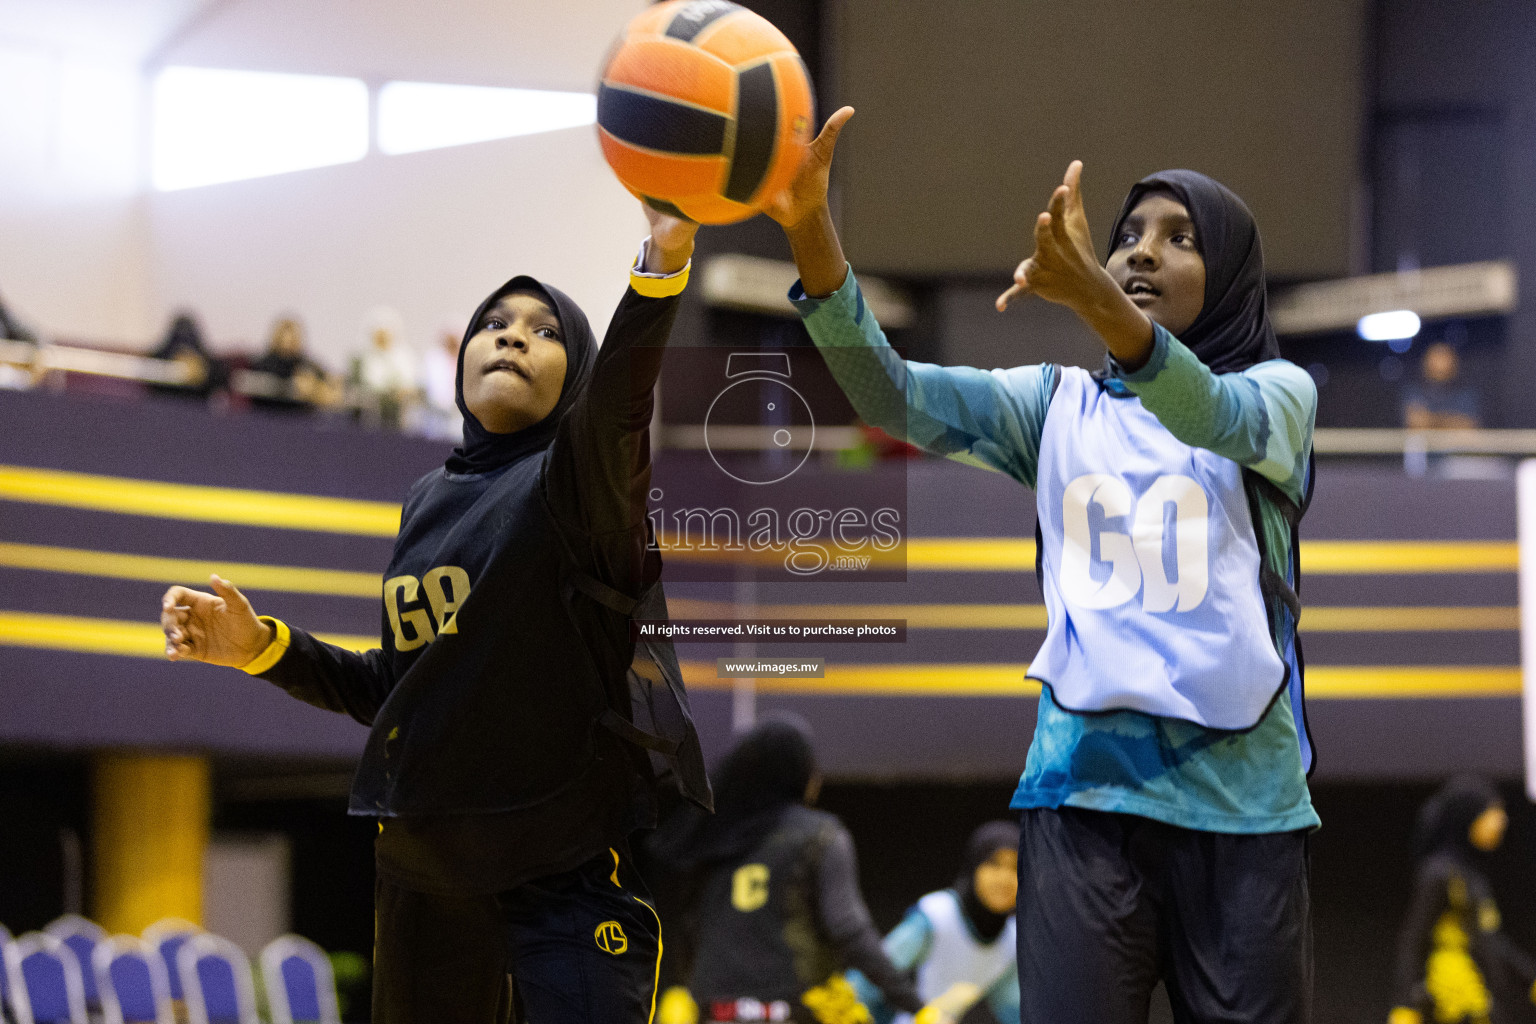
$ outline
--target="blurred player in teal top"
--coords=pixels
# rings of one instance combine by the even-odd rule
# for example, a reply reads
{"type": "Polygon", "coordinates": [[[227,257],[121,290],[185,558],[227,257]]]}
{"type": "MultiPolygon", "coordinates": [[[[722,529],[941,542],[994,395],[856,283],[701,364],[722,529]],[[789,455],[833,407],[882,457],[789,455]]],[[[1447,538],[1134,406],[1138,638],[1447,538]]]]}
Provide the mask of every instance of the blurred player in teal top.
{"type": "Polygon", "coordinates": [[[1259,234],[1243,201],[1220,184],[1193,171],[1161,171],[1133,187],[1115,224],[1105,264],[1094,253],[1074,162],[1035,223],[1035,248],[997,307],[1029,294],[1070,307],[1096,332],[1108,352],[1101,372],[1041,364],[994,371],[905,362],[888,345],[843,255],[825,200],[833,146],[852,110],[832,116],[795,183],[769,212],[785,229],[802,277],[790,297],[860,417],[933,453],[1009,475],[1037,492],[1039,566],[1050,626],[1030,673],[1042,683],[1036,731],[1012,806],[1021,811],[1018,960],[1024,1020],[1145,1021],[1151,990],[1162,979],[1180,1020],[1298,1021],[1311,1017],[1311,951],[1304,837],[1318,823],[1305,783],[1313,752],[1304,729],[1295,527],[1307,503],[1316,394],[1309,375],[1282,359],[1268,320],[1259,234]]]}
{"type": "MultiPolygon", "coordinates": [[[[898,968],[913,973],[925,1009],[915,1018],[922,1024],[948,1024],[968,1018],[972,1008],[984,1005],[998,1024],[1020,1024],[1019,989],[1016,960],[1017,827],[1008,821],[991,821],[977,828],[968,840],[954,885],[922,896],[884,940],[884,950],[898,968]]],[[[878,991],[859,975],[849,973],[862,1000],[873,1009],[879,1023],[913,1024],[913,1016],[892,1013],[881,1002],[878,991]]]]}

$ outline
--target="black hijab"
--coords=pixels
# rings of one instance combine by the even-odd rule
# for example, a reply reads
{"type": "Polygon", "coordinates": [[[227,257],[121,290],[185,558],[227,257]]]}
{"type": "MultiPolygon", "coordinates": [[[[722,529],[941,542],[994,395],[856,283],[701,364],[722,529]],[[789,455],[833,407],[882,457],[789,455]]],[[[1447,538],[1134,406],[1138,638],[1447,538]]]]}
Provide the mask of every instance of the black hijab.
{"type": "Polygon", "coordinates": [[[1496,788],[1485,779],[1472,775],[1462,775],[1450,779],[1425,804],[1418,815],[1414,839],[1414,853],[1420,859],[1435,855],[1449,855],[1465,862],[1480,863],[1487,854],[1472,845],[1469,833],[1472,823],[1487,809],[1503,802],[1496,788]]]}
{"type": "Polygon", "coordinates": [[[986,944],[997,940],[1011,913],[999,914],[989,909],[975,893],[975,871],[998,851],[1017,849],[1019,838],[1019,826],[1011,822],[998,820],[985,823],[973,832],[966,845],[960,870],[953,887],[959,897],[963,912],[979,938],[986,944]]]}
{"type": "Polygon", "coordinates": [[[734,745],[713,773],[715,813],[709,816],[692,807],[685,809],[683,819],[657,836],[652,845],[653,852],[674,871],[685,872],[745,855],[773,830],[786,808],[802,804],[809,784],[818,771],[811,729],[803,719],[791,714],[779,713],[765,718],[734,745]]]}
{"type": "Polygon", "coordinates": [[[444,465],[448,471],[457,474],[480,474],[502,468],[531,451],[540,450],[550,445],[560,421],[579,397],[590,379],[599,347],[586,316],[576,303],[564,293],[529,276],[521,275],[508,281],[489,296],[474,312],[460,345],[457,363],[456,386],[456,404],[463,417],[463,440],[444,465]],[[500,434],[487,430],[467,408],[463,395],[464,359],[468,342],[475,334],[483,317],[504,296],[519,290],[531,291],[542,296],[554,312],[559,322],[567,359],[567,367],[560,397],[551,413],[537,423],[512,433],[500,434]]]}
{"type": "Polygon", "coordinates": [[[1149,192],[1168,191],[1186,207],[1195,227],[1197,247],[1205,263],[1206,274],[1203,306],[1195,321],[1178,339],[1215,373],[1237,372],[1280,356],[1278,343],[1268,316],[1261,240],[1251,212],[1240,198],[1216,180],[1192,170],[1176,169],[1156,172],[1133,185],[1110,232],[1109,252],[1113,254],[1124,220],[1149,192]]]}

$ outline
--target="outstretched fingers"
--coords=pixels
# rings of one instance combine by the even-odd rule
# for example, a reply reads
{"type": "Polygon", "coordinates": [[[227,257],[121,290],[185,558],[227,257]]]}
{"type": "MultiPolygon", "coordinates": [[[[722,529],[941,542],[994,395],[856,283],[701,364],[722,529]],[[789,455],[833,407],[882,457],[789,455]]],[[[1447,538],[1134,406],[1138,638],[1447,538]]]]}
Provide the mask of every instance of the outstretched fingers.
{"type": "Polygon", "coordinates": [[[168,658],[175,660],[188,653],[190,649],[186,642],[185,628],[190,617],[189,595],[194,593],[181,586],[171,586],[163,596],[160,620],[166,640],[165,651],[168,658]]]}
{"type": "Polygon", "coordinates": [[[1083,164],[1081,160],[1072,160],[1064,176],[1063,185],[1068,191],[1068,205],[1081,210],[1081,191],[1080,187],[1083,164]]]}
{"type": "Polygon", "coordinates": [[[998,297],[995,301],[995,307],[998,312],[1005,312],[1011,303],[1030,294],[1029,273],[1032,266],[1032,260],[1026,260],[1020,263],[1014,274],[1014,284],[998,297]]]}

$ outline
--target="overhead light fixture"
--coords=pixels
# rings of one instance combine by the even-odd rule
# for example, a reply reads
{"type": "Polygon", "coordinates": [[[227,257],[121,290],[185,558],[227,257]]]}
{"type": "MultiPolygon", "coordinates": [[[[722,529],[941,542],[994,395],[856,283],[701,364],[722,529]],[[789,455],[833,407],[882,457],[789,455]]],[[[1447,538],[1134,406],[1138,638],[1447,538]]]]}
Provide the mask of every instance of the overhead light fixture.
{"type": "Polygon", "coordinates": [[[596,96],[588,93],[397,81],[386,83],[379,91],[377,137],[379,151],[394,155],[547,132],[596,123],[596,96]]]}
{"type": "Polygon", "coordinates": [[[1357,324],[1357,333],[1363,340],[1375,342],[1390,342],[1415,338],[1421,329],[1421,320],[1418,314],[1409,310],[1396,310],[1369,314],[1360,318],[1357,324]]]}
{"type": "Polygon", "coordinates": [[[345,163],[362,159],[368,151],[368,89],[360,79],[187,67],[167,67],[155,79],[153,94],[153,181],[159,190],[175,190],[345,163]]]}

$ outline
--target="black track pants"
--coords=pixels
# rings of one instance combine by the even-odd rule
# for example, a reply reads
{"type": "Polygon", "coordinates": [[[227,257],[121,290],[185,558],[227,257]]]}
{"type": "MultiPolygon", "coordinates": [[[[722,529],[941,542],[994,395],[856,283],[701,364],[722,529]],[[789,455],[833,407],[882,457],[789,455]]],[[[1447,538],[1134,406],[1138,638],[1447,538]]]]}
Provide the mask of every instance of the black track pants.
{"type": "Polygon", "coordinates": [[[626,862],[620,869],[618,854],[605,853],[572,871],[541,878],[506,892],[485,896],[446,896],[421,893],[395,885],[381,875],[376,884],[376,934],[372,1021],[376,1024],[504,1024],[514,1018],[512,989],[515,984],[518,1017],[530,1024],[648,1024],[654,1012],[655,988],[661,952],[660,924],[647,893],[626,862]]]}
{"type": "Polygon", "coordinates": [[[1026,810],[1022,816],[1019,854],[1018,953],[1023,1024],[1145,1024],[1152,992],[1160,978],[1165,983],[1175,1019],[1182,1024],[1306,1024],[1312,1017],[1312,949],[1306,833],[1235,835],[1183,829],[1131,815],[1063,808],[1026,810]]]}

